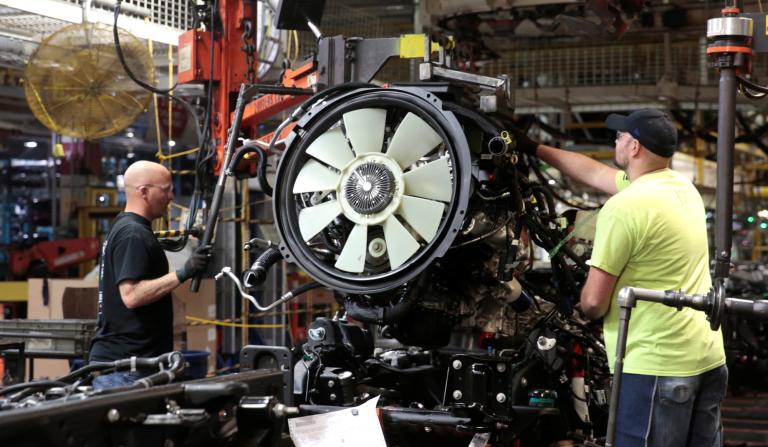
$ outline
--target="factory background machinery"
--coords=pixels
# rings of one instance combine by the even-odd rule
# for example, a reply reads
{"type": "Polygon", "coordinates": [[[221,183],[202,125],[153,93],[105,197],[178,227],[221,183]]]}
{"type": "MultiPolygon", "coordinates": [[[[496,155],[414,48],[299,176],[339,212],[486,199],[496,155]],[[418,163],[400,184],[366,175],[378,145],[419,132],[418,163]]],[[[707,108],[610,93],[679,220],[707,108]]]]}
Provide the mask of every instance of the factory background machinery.
{"type": "Polygon", "coordinates": [[[766,212],[764,186],[767,125],[761,101],[766,69],[762,39],[746,31],[746,18],[765,28],[757,4],[734,4],[722,12],[712,5],[681,3],[546,1],[482,3],[458,0],[413,2],[196,0],[192,1],[84,0],[0,1],[0,63],[4,66],[0,153],[4,282],[0,283],[2,383],[0,390],[0,438],[11,445],[72,444],[283,445],[293,417],[353,408],[375,399],[386,445],[610,445],[611,381],[599,326],[579,319],[572,309],[585,278],[595,214],[605,197],[518,153],[513,129],[608,162],[614,136],[600,125],[606,114],[647,107],[667,110],[678,123],[681,144],[672,164],[699,188],[707,206],[717,289],[707,298],[637,292],[624,302],[647,298],[701,309],[725,332],[733,398],[726,405],[726,443],[768,443],[759,430],[760,400],[741,397],[764,389],[763,313],[766,212]],[[158,160],[172,171],[177,199],[154,227],[172,261],[198,244],[215,243],[216,256],[207,273],[176,293],[176,353],[141,361],[139,367],[159,371],[140,386],[96,393],[88,387],[95,373],[136,367],[129,362],[82,368],[95,313],[93,244],[103,237],[124,201],[122,172],[138,159],[158,160]],[[717,78],[732,69],[744,79],[724,104],[717,78]],[[707,20],[721,15],[728,26],[708,34],[707,20]]]}

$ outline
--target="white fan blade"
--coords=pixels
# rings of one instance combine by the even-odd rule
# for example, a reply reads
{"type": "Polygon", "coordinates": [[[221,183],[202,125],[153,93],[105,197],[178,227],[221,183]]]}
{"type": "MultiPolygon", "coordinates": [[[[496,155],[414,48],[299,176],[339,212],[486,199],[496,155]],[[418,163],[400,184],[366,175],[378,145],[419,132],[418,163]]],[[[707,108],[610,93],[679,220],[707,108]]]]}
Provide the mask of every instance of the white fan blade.
{"type": "Polygon", "coordinates": [[[355,157],[343,133],[339,127],[326,132],[315,140],[309,147],[306,152],[310,155],[340,170],[355,157]]]}
{"type": "Polygon", "coordinates": [[[351,231],[343,248],[335,264],[335,267],[346,272],[357,273],[362,273],[364,269],[367,252],[367,231],[368,227],[365,225],[357,224],[351,231]]]}
{"type": "Polygon", "coordinates": [[[405,185],[405,194],[419,197],[447,202],[451,200],[451,176],[450,169],[447,158],[441,158],[424,165],[405,173],[403,177],[405,185]]]}
{"type": "Polygon", "coordinates": [[[395,269],[407,261],[420,248],[420,244],[410,233],[397,219],[394,215],[390,215],[382,225],[384,233],[391,269],[395,269]]]}
{"type": "Polygon", "coordinates": [[[344,114],[343,117],[346,133],[350,141],[355,154],[359,155],[365,153],[380,153],[382,149],[385,129],[386,115],[386,109],[377,109],[367,108],[353,111],[344,114]]]}
{"type": "Polygon", "coordinates": [[[312,207],[302,209],[299,214],[299,224],[301,235],[305,241],[309,241],[342,212],[341,204],[337,201],[328,201],[312,207]]]}
{"type": "Polygon", "coordinates": [[[387,155],[396,160],[404,170],[409,166],[434,149],[442,142],[442,138],[434,130],[430,125],[416,115],[409,112],[399,125],[396,130],[387,150],[387,155]]]}
{"type": "Polygon", "coordinates": [[[441,202],[409,196],[403,196],[399,208],[398,212],[405,220],[426,242],[430,242],[436,234],[441,221],[445,205],[441,202]]]}
{"type": "Polygon", "coordinates": [[[335,189],[340,179],[340,175],[334,172],[315,160],[309,160],[302,168],[297,177],[293,189],[294,194],[309,192],[327,191],[335,189]]]}

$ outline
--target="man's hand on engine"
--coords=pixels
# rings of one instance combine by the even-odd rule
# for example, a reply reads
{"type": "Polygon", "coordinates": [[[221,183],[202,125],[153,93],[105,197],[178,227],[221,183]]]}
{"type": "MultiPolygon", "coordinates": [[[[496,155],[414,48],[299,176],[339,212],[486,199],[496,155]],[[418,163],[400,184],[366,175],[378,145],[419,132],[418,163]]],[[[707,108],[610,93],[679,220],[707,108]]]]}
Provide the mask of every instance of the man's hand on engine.
{"type": "Polygon", "coordinates": [[[212,245],[206,245],[197,247],[181,268],[176,271],[177,276],[180,282],[182,283],[199,273],[205,271],[209,258],[213,257],[212,249],[212,245]]]}
{"type": "Polygon", "coordinates": [[[515,143],[515,149],[517,152],[533,156],[536,156],[536,150],[539,143],[535,141],[528,137],[526,133],[519,129],[515,128],[511,128],[511,132],[513,136],[515,143]]]}

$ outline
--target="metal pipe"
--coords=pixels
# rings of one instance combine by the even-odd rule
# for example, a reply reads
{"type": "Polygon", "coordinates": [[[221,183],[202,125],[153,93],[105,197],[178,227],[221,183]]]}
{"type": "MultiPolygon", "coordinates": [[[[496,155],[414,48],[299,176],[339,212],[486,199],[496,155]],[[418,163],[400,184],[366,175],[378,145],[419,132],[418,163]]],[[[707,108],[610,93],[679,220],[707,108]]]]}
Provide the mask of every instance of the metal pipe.
{"type": "Polygon", "coordinates": [[[715,282],[722,281],[729,276],[730,265],[730,254],[732,237],[733,189],[733,160],[735,129],[735,107],[737,88],[737,82],[734,68],[720,68],[719,92],[717,152],[716,212],[715,251],[715,282]]]}
{"type": "MultiPolygon", "coordinates": [[[[201,242],[201,246],[209,245],[213,239],[215,229],[222,200],[227,175],[227,171],[226,167],[229,165],[239,133],[245,104],[246,84],[241,84],[235,108],[235,116],[230,126],[228,138],[223,161],[217,183],[214,190],[211,206],[209,210],[205,229],[201,242]]],[[[200,286],[201,274],[197,274],[192,280],[190,286],[190,291],[197,293],[200,286]]]]}
{"type": "Polygon", "coordinates": [[[625,353],[632,307],[636,304],[633,291],[626,287],[621,289],[618,300],[620,307],[619,321],[614,370],[613,382],[611,386],[610,407],[605,447],[614,447],[616,432],[616,426],[621,382],[622,378],[625,353]]]}

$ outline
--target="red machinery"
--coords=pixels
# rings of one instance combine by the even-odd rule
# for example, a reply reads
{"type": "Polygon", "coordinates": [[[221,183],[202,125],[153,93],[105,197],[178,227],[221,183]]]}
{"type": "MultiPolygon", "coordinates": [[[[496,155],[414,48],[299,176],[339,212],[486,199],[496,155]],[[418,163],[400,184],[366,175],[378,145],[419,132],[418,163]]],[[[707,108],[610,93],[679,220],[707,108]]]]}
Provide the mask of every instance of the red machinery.
{"type": "Polygon", "coordinates": [[[67,268],[97,257],[99,252],[99,238],[81,238],[39,242],[30,247],[20,248],[12,248],[8,249],[10,273],[16,277],[22,277],[30,275],[41,276],[51,273],[57,273],[67,268]]]}
{"type": "MultiPolygon", "coordinates": [[[[253,84],[257,82],[258,55],[256,51],[256,17],[255,2],[228,0],[218,0],[217,16],[222,28],[214,31],[213,41],[211,31],[189,30],[179,37],[179,69],[178,78],[180,83],[202,83],[212,81],[210,94],[212,98],[210,120],[212,141],[216,149],[216,172],[220,171],[227,137],[227,132],[233,121],[234,97],[241,84],[253,84]],[[211,51],[213,51],[213,63],[211,72],[211,51]]],[[[241,129],[246,136],[255,137],[255,125],[267,118],[304,101],[308,96],[301,95],[267,94],[248,104],[244,112],[241,129]]],[[[315,63],[310,63],[295,70],[287,70],[282,80],[284,87],[309,88],[312,84],[315,63]]]]}

